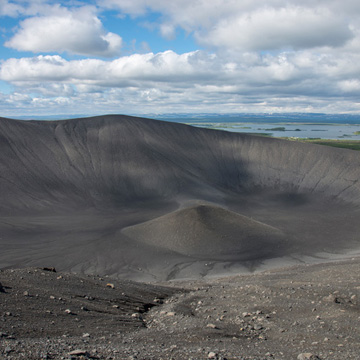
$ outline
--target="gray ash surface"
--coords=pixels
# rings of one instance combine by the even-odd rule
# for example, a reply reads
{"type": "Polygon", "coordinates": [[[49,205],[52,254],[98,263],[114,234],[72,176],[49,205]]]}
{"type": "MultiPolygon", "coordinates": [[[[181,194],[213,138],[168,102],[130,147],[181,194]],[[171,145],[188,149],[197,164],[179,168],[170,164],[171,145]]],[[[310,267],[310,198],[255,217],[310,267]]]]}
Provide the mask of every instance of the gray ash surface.
{"type": "Polygon", "coordinates": [[[0,278],[3,290],[0,294],[1,354],[4,359],[200,359],[296,359],[302,354],[313,354],[313,359],[358,359],[360,351],[360,335],[358,331],[360,316],[360,285],[359,258],[346,261],[278,269],[257,274],[204,280],[167,282],[161,285],[128,282],[99,277],[50,272],[39,269],[5,270],[0,273],[0,278]]]}

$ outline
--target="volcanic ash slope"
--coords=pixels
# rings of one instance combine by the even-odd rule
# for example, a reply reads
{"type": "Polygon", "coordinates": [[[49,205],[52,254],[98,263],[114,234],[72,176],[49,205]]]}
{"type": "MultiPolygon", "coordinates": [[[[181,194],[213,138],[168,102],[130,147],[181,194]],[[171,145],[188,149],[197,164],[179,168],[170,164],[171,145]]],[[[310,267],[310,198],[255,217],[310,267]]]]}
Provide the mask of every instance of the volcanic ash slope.
{"type": "Polygon", "coordinates": [[[135,240],[145,244],[177,252],[184,255],[202,259],[223,260],[257,260],[274,256],[279,256],[284,251],[286,244],[286,237],[284,233],[270,226],[216,206],[204,205],[198,205],[182,209],[138,225],[125,228],[123,233],[135,240]]]}
{"type": "Polygon", "coordinates": [[[308,255],[341,253],[359,248],[360,216],[360,157],[358,152],[242,134],[198,128],[181,124],[117,115],[59,121],[22,121],[0,118],[0,267],[53,266],[60,270],[113,275],[136,279],[165,279],[177,276],[203,276],[208,273],[207,260],[213,260],[213,274],[222,268],[252,263],[252,268],[265,260],[285,256],[302,260],[308,255]],[[191,269],[188,275],[184,273],[186,267],[191,269]]]}

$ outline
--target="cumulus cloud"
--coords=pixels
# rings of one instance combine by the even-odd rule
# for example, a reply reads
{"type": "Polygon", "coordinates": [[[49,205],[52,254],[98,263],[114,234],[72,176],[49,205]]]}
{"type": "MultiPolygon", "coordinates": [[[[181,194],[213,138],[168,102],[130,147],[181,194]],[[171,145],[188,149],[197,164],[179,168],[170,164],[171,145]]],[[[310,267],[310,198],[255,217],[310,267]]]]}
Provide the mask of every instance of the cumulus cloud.
{"type": "Polygon", "coordinates": [[[95,15],[92,9],[87,7],[74,10],[70,10],[65,8],[59,7],[52,9],[52,14],[28,18],[21,22],[19,31],[4,45],[20,51],[30,51],[35,53],[48,52],[68,52],[74,54],[93,56],[111,57],[118,54],[122,43],[122,39],[119,35],[112,33],[106,33],[99,18],[95,15]]]}
{"type": "Polygon", "coordinates": [[[235,48],[241,50],[247,50],[258,51],[284,49],[289,48],[298,49],[328,46],[333,47],[337,47],[343,45],[354,36],[348,25],[348,24],[329,12],[327,9],[321,9],[315,10],[298,7],[287,7],[282,9],[264,8],[247,14],[221,20],[208,32],[204,33],[199,33],[197,37],[199,41],[212,46],[235,48]]]}
{"type": "Polygon", "coordinates": [[[145,83],[153,81],[170,83],[201,79],[205,79],[211,74],[213,79],[216,72],[214,68],[220,64],[210,61],[214,56],[198,51],[192,52],[179,55],[172,51],[167,51],[162,53],[135,54],[130,56],[118,58],[112,61],[107,61],[96,59],[89,59],[68,61],[58,55],[42,55],[30,58],[10,59],[3,62],[0,67],[0,79],[12,83],[27,83],[44,81],[49,82],[58,81],[80,83],[88,83],[106,86],[128,86],[128,82],[140,82],[145,83]]]}
{"type": "Polygon", "coordinates": [[[269,112],[284,111],[360,112],[359,91],[360,75],[360,2],[353,0],[302,0],[242,0],[95,0],[93,8],[73,1],[73,8],[66,8],[39,0],[0,0],[0,11],[12,16],[33,16],[22,21],[17,31],[6,44],[16,49],[44,53],[40,56],[4,60],[0,65],[0,80],[10,83],[15,90],[12,94],[0,94],[0,107],[5,103],[14,108],[43,109],[51,107],[60,111],[80,109],[86,114],[92,107],[97,113],[110,112],[144,113],[157,112],[269,112]],[[150,19],[142,17],[152,12],[150,31],[169,39],[176,38],[180,26],[190,37],[194,36],[202,50],[179,54],[172,51],[139,53],[133,48],[134,55],[115,57],[121,46],[120,35],[106,32],[100,20],[101,11],[116,10],[120,18],[141,16],[141,24],[150,19]],[[92,56],[81,60],[70,60],[64,55],[48,55],[54,52],[64,52],[92,56]],[[95,56],[115,58],[108,60],[92,58],[95,56]]]}
{"type": "Polygon", "coordinates": [[[7,81],[16,87],[47,96],[55,96],[56,92],[60,95],[69,96],[84,94],[110,94],[113,89],[120,89],[128,95],[133,94],[138,99],[162,99],[163,103],[168,102],[170,94],[179,101],[184,101],[183,105],[192,103],[195,99],[204,105],[206,100],[214,104],[222,100],[225,104],[240,101],[239,104],[249,98],[265,99],[275,95],[279,98],[315,96],[321,98],[332,97],[336,95],[346,97],[357,91],[358,83],[357,79],[360,69],[360,55],[355,55],[350,59],[348,53],[339,58],[317,55],[307,52],[296,53],[286,52],[276,55],[264,55],[244,54],[236,60],[200,51],[180,54],[170,51],[161,53],[136,54],[109,61],[95,59],[67,60],[57,55],[38,56],[32,58],[10,59],[0,65],[0,80],[7,81]],[[346,64],[357,64],[349,68],[346,64]],[[343,71],[347,67],[346,75],[343,71]],[[226,96],[231,94],[232,98],[226,96]]]}
{"type": "Polygon", "coordinates": [[[350,0],[339,1],[335,0],[321,0],[315,1],[305,0],[301,2],[294,0],[267,0],[249,1],[227,0],[174,0],[170,2],[166,0],[131,0],[98,0],[99,6],[116,9],[125,14],[129,14],[133,16],[142,15],[150,11],[162,13],[160,28],[164,37],[174,36],[176,27],[180,27],[189,33],[194,33],[196,38],[201,45],[205,46],[235,49],[243,51],[254,51],[292,49],[301,49],[327,46],[332,47],[338,47],[343,45],[354,37],[356,30],[359,26],[359,17],[360,7],[358,1],[350,0]]]}

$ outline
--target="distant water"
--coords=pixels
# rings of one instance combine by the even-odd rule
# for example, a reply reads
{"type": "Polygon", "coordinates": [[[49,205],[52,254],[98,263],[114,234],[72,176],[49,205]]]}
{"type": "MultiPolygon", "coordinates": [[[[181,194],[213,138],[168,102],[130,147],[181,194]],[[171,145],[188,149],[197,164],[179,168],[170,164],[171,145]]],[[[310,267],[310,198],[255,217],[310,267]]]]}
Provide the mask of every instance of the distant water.
{"type": "Polygon", "coordinates": [[[212,123],[194,123],[191,125],[235,132],[242,132],[247,133],[262,134],[275,137],[309,138],[334,139],[345,139],[360,140],[360,125],[323,124],[299,124],[285,123],[287,124],[280,123],[276,124],[272,123],[212,123]]]}
{"type": "Polygon", "coordinates": [[[195,126],[235,132],[262,134],[277,137],[336,139],[343,139],[360,140],[360,115],[330,114],[257,114],[235,115],[209,114],[201,114],[197,115],[170,116],[157,117],[163,120],[176,122],[180,122],[195,126]]]}
{"type": "MultiPolygon", "coordinates": [[[[277,137],[312,138],[331,139],[341,139],[360,140],[360,122],[360,115],[346,114],[295,113],[281,114],[271,114],[267,113],[263,114],[191,114],[187,113],[185,114],[149,114],[145,115],[133,114],[135,116],[143,116],[149,118],[182,123],[200,127],[210,128],[234,132],[239,132],[261,134],[277,137]]],[[[91,116],[83,114],[71,114],[73,115],[26,116],[20,117],[25,120],[33,119],[42,120],[56,120],[91,116]]]]}

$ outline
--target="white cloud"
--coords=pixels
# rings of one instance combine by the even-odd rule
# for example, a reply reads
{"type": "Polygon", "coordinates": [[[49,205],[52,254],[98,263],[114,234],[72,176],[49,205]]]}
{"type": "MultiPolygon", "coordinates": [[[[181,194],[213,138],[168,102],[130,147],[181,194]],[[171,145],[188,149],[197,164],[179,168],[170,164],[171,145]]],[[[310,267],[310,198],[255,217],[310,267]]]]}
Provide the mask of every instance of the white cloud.
{"type": "MultiPolygon", "coordinates": [[[[123,14],[128,14],[136,16],[152,11],[162,14],[160,27],[175,29],[178,25],[188,32],[194,32],[200,43],[207,45],[225,47],[236,47],[245,51],[291,48],[298,49],[321,46],[340,46],[352,37],[354,28],[350,25],[358,27],[360,7],[357,0],[319,0],[315,1],[307,0],[300,2],[296,0],[241,0],[171,0],[98,0],[99,6],[117,9],[123,14]]],[[[168,36],[165,30],[162,35],[168,36]]]]}
{"type": "Polygon", "coordinates": [[[21,59],[12,58],[5,61],[1,64],[0,71],[0,78],[9,82],[34,82],[45,81],[60,81],[64,79],[64,71],[66,72],[67,61],[58,55],[52,56],[49,55],[45,56],[41,55],[33,58],[19,58],[21,59]]]}
{"type": "Polygon", "coordinates": [[[8,96],[8,98],[6,101],[9,103],[14,103],[20,105],[22,105],[27,104],[31,102],[31,97],[27,94],[20,93],[18,92],[14,92],[8,96]]]}
{"type": "Polygon", "coordinates": [[[59,3],[54,6],[54,3],[48,0],[0,0],[0,16],[9,16],[15,18],[21,16],[32,16],[41,14],[43,15],[53,11],[55,9],[59,9],[59,3]]]}
{"type": "Polygon", "coordinates": [[[58,7],[52,9],[52,14],[28,18],[21,22],[20,29],[5,45],[20,51],[30,51],[35,53],[44,52],[66,52],[83,55],[111,57],[119,53],[122,41],[119,35],[112,33],[106,33],[99,18],[94,14],[93,9],[86,7],[74,10],[58,7]]]}
{"type": "MultiPolygon", "coordinates": [[[[0,109],[6,104],[14,109],[53,109],[61,113],[77,111],[87,113],[93,108],[98,113],[118,112],[137,113],[162,112],[240,112],[293,111],[360,112],[359,91],[360,75],[360,2],[356,0],[296,0],[124,0],[95,0],[97,7],[84,6],[81,2],[70,2],[75,7],[68,8],[41,0],[0,0],[0,14],[32,16],[21,22],[17,32],[6,44],[16,49],[44,53],[40,56],[3,60],[0,64],[0,79],[9,83],[16,90],[11,94],[0,94],[0,109]],[[148,29],[168,39],[176,38],[179,27],[197,40],[204,50],[178,54],[170,50],[155,54],[148,52],[150,47],[145,43],[142,49],[137,49],[134,42],[131,55],[108,60],[89,58],[81,60],[70,60],[64,55],[48,55],[62,52],[92,56],[115,57],[121,46],[120,35],[106,32],[100,20],[107,9],[116,9],[120,18],[133,17],[154,13],[151,18],[141,17],[137,24],[148,21],[148,29]]],[[[138,44],[147,39],[136,38],[138,44]]]]}
{"type": "Polygon", "coordinates": [[[19,15],[19,13],[23,12],[23,8],[19,5],[8,1],[6,0],[0,0],[0,15],[4,16],[8,16],[15,17],[19,15]]]}
{"type": "Polygon", "coordinates": [[[245,53],[235,58],[198,51],[182,54],[167,51],[162,53],[135,54],[109,61],[95,59],[73,60],[69,61],[57,55],[39,56],[31,58],[11,59],[3,62],[0,67],[0,80],[10,82],[19,94],[33,94],[31,106],[47,104],[56,107],[61,102],[64,106],[88,109],[95,108],[99,111],[145,112],[208,111],[231,111],[275,111],[281,108],[285,111],[331,110],[359,111],[360,104],[354,97],[358,92],[358,76],[360,69],[360,55],[315,55],[309,51],[297,52],[284,52],[277,55],[257,55],[253,53],[245,53]],[[71,101],[66,104],[65,97],[71,101]]]}
{"type": "Polygon", "coordinates": [[[338,85],[341,91],[347,93],[353,93],[357,95],[360,95],[360,80],[356,79],[352,79],[350,80],[344,80],[339,82],[338,85]]]}
{"type": "Polygon", "coordinates": [[[55,81],[95,84],[105,86],[130,86],[128,82],[164,82],[168,83],[175,82],[182,82],[204,78],[211,74],[213,79],[215,73],[213,67],[217,67],[218,63],[210,61],[214,56],[197,51],[179,55],[171,51],[161,53],[135,54],[130,56],[118,58],[112,61],[106,61],[95,59],[89,59],[68,61],[58,55],[42,55],[31,58],[9,59],[3,62],[0,67],[0,79],[12,83],[51,82],[55,81]]]}
{"type": "Polygon", "coordinates": [[[160,25],[160,31],[162,36],[167,39],[172,40],[175,38],[175,28],[172,24],[166,23],[164,23],[160,25]]]}
{"type": "Polygon", "coordinates": [[[287,7],[282,9],[267,8],[263,8],[251,13],[221,20],[208,32],[202,33],[198,33],[197,37],[200,42],[213,46],[229,48],[248,51],[274,50],[290,48],[297,49],[320,47],[326,46],[335,47],[343,45],[354,36],[347,24],[326,9],[309,9],[298,7],[287,7]]]}
{"type": "MultiPolygon", "coordinates": [[[[160,14],[157,26],[162,36],[168,39],[173,39],[179,26],[189,33],[194,33],[201,44],[214,47],[236,47],[244,51],[291,48],[296,49],[323,46],[340,46],[350,40],[359,27],[359,18],[360,6],[358,0],[319,0],[315,1],[307,0],[300,1],[294,0],[211,0],[97,0],[98,10],[111,8],[119,11],[121,15],[140,16],[150,12],[160,14]]],[[[8,43],[18,49],[35,49],[35,52],[53,51],[54,42],[59,42],[65,51],[76,52],[80,48],[81,54],[106,56],[104,53],[114,54],[114,49],[119,49],[119,36],[114,34],[109,42],[98,18],[93,14],[88,14],[81,19],[79,10],[67,10],[58,6],[46,4],[46,0],[16,0],[12,2],[0,0],[0,9],[5,8],[8,13],[39,14],[43,15],[24,21],[22,30],[8,43]],[[64,40],[59,39],[58,30],[63,31],[65,35],[79,33],[77,41],[64,44],[64,40]],[[55,41],[40,39],[37,29],[41,30],[49,26],[51,36],[55,41]],[[62,17],[71,17],[71,12],[75,13],[69,25],[62,17]],[[94,39],[91,43],[89,38],[84,42],[86,33],[94,39]],[[50,26],[50,21],[54,26],[50,26]]],[[[89,9],[88,6],[78,9],[89,9]]]]}

